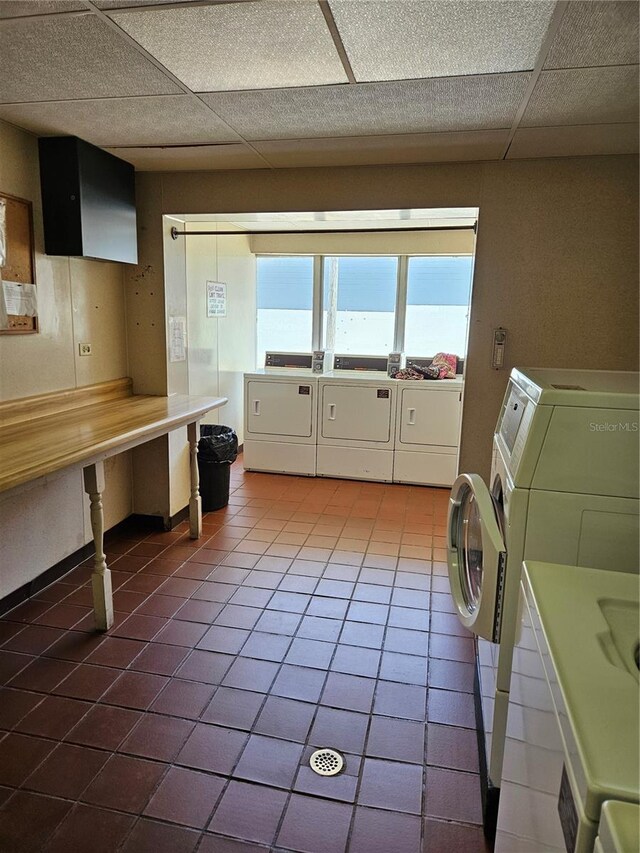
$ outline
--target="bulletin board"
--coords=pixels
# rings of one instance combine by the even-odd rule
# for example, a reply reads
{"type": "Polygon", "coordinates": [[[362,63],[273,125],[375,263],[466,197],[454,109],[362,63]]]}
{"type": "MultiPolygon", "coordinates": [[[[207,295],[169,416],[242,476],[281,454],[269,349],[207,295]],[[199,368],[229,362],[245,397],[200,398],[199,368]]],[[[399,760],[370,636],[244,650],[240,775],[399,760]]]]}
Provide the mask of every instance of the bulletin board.
{"type": "MultiPolygon", "coordinates": [[[[35,252],[33,230],[33,214],[31,202],[8,194],[0,193],[0,201],[5,203],[5,258],[4,265],[0,266],[0,281],[35,285],[35,252]]],[[[7,314],[8,328],[0,328],[0,334],[21,334],[37,332],[37,317],[7,314]]]]}

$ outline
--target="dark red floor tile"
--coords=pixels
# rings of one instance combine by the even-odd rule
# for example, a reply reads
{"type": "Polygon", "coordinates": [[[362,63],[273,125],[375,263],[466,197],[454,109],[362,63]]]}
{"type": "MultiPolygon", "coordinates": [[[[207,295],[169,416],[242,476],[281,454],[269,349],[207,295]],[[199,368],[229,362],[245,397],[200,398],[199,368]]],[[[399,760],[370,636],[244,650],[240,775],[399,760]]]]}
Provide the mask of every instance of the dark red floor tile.
{"type": "Polygon", "coordinates": [[[91,608],[93,605],[93,596],[91,587],[86,586],[75,590],[69,594],[64,599],[64,604],[68,604],[91,608]]]}
{"type": "Polygon", "coordinates": [[[214,692],[214,687],[206,683],[200,683],[172,678],[151,706],[151,710],[156,713],[160,713],[192,720],[198,719],[202,712],[209,702],[214,692]]]}
{"type": "Polygon", "coordinates": [[[81,662],[104,641],[104,636],[98,633],[90,634],[85,632],[73,631],[68,631],[44,653],[45,657],[68,661],[81,662]]]}
{"type": "Polygon", "coordinates": [[[155,641],[160,643],[187,647],[192,648],[197,644],[206,632],[206,626],[196,622],[184,621],[175,618],[170,620],[166,626],[156,636],[155,641]]]}
{"type": "Polygon", "coordinates": [[[7,642],[12,637],[24,630],[25,625],[21,623],[8,621],[0,619],[0,645],[7,642]]]}
{"type": "Polygon", "coordinates": [[[266,633],[255,630],[251,634],[243,646],[240,653],[244,657],[249,657],[261,660],[267,660],[281,662],[284,658],[291,644],[291,637],[286,635],[279,635],[266,633]]]}
{"type": "Polygon", "coordinates": [[[307,639],[318,640],[332,643],[337,641],[343,624],[340,620],[314,616],[304,616],[297,632],[297,637],[307,639]]]}
{"type": "Polygon", "coordinates": [[[267,693],[278,670],[278,664],[272,662],[239,657],[233,663],[222,682],[225,686],[257,691],[267,693]]]}
{"type": "Polygon", "coordinates": [[[335,654],[331,663],[331,670],[348,674],[361,676],[375,678],[378,672],[381,655],[380,650],[344,645],[338,645],[335,654]]]}
{"type": "MultiPolygon", "coordinates": [[[[202,650],[193,650],[176,672],[177,677],[210,684],[220,684],[234,660],[233,656],[202,650]]],[[[250,685],[247,689],[251,689],[250,685]]]]}
{"type": "MultiPolygon", "coordinates": [[[[51,603],[46,601],[39,601],[32,599],[10,611],[8,617],[13,621],[30,623],[35,622],[37,618],[51,608],[51,603]]],[[[69,592],[73,591],[70,588],[69,592]]]]}
{"type": "Polygon", "coordinates": [[[427,767],[426,778],[426,799],[425,812],[427,816],[468,823],[482,824],[482,811],[480,795],[479,775],[432,767],[427,767]]]}
{"type": "Polygon", "coordinates": [[[129,733],[141,716],[140,712],[113,706],[97,705],[92,708],[74,729],[67,735],[66,740],[70,742],[114,751],[129,733]]]}
{"type": "Polygon", "coordinates": [[[382,655],[379,677],[387,681],[395,681],[407,684],[412,684],[426,686],[427,682],[427,662],[424,657],[385,651],[382,655]]]}
{"type": "Polygon", "coordinates": [[[129,576],[122,586],[122,589],[131,592],[137,592],[149,595],[156,592],[166,579],[162,576],[142,573],[129,576]]]}
{"type": "Polygon", "coordinates": [[[0,809],[9,797],[14,794],[14,789],[8,787],[0,786],[0,809]]]}
{"type": "Polygon", "coordinates": [[[0,784],[15,787],[21,785],[24,781],[46,757],[55,746],[54,742],[35,737],[28,736],[16,733],[10,733],[0,741],[0,784]]]}
{"type": "Polygon", "coordinates": [[[147,541],[143,541],[134,546],[129,552],[131,556],[141,556],[150,558],[157,557],[163,550],[164,552],[166,546],[161,543],[155,543],[147,541]]]}
{"type": "Polygon", "coordinates": [[[262,783],[270,786],[288,789],[292,786],[303,751],[302,745],[288,742],[256,734],[251,736],[233,773],[236,777],[262,783]]]}
{"type": "Polygon", "coordinates": [[[475,729],[475,712],[473,695],[469,694],[437,689],[429,689],[428,718],[430,723],[434,722],[471,729],[475,729]]]}
{"type": "Polygon", "coordinates": [[[321,701],[322,705],[369,713],[372,706],[376,681],[372,679],[338,673],[330,672],[327,678],[321,701]]]}
{"type": "Polygon", "coordinates": [[[24,787],[41,793],[73,800],[77,799],[102,768],[109,757],[107,752],[69,744],[61,743],[55,749],[24,783],[24,787]]]}
{"type": "Polygon", "coordinates": [[[285,575],[281,573],[254,569],[250,572],[242,582],[244,586],[274,590],[279,586],[285,575]]]}
{"type": "Polygon", "coordinates": [[[430,657],[457,661],[472,664],[475,662],[475,648],[474,641],[468,637],[451,636],[433,633],[431,637],[429,649],[429,653],[430,657]]]}
{"type": "Polygon", "coordinates": [[[121,670],[112,668],[85,664],[80,664],[62,681],[51,692],[63,696],[90,701],[96,701],[113,683],[121,674],[121,670]]]}
{"type": "Polygon", "coordinates": [[[294,559],[288,571],[290,574],[297,575],[320,578],[324,572],[325,566],[323,562],[300,559],[294,559]]]}
{"type": "Polygon", "coordinates": [[[307,594],[312,594],[316,588],[318,583],[318,579],[314,577],[299,575],[285,575],[278,586],[279,590],[307,594]]]}
{"type": "Polygon", "coordinates": [[[202,585],[200,581],[185,578],[171,577],[164,582],[158,589],[158,593],[163,595],[179,597],[185,599],[189,598],[197,592],[202,585]]]}
{"type": "Polygon", "coordinates": [[[296,631],[301,622],[302,618],[300,614],[289,613],[281,611],[259,611],[261,614],[255,626],[255,630],[263,632],[281,635],[292,636],[296,631]]]}
{"type": "Polygon", "coordinates": [[[183,827],[167,825],[141,817],[137,822],[125,843],[120,849],[121,853],[193,853],[200,838],[200,833],[183,827]]]}
{"type": "MultiPolygon", "coordinates": [[[[389,853],[391,844],[394,853],[421,853],[421,822],[419,817],[413,815],[367,808],[357,807],[355,811],[355,816],[349,848],[350,853],[389,853]]],[[[444,847],[440,853],[445,853],[444,847]]]]}
{"type": "Polygon", "coordinates": [[[294,785],[294,790],[299,793],[307,794],[331,800],[336,800],[351,803],[355,802],[357,787],[358,777],[342,773],[333,777],[326,777],[316,774],[310,767],[303,764],[299,769],[294,785]]]}
{"type": "Polygon", "coordinates": [[[429,632],[390,627],[388,627],[385,635],[384,646],[385,651],[402,653],[426,657],[428,652],[429,632]]]}
{"type": "Polygon", "coordinates": [[[424,853],[470,853],[488,853],[491,849],[486,841],[482,828],[475,826],[471,826],[429,819],[425,821],[424,838],[424,853]]]}
{"type": "Polygon", "coordinates": [[[134,817],[78,803],[64,819],[52,839],[43,849],[46,853],[67,853],[86,850],[92,853],[114,853],[134,822],[134,817]]]}
{"type": "Polygon", "coordinates": [[[59,603],[52,606],[45,612],[32,621],[37,624],[60,628],[71,628],[90,612],[89,607],[82,607],[63,603],[59,603]]]}
{"type": "Polygon", "coordinates": [[[424,724],[416,721],[396,719],[390,717],[372,716],[371,723],[366,749],[366,755],[423,765],[424,761],[424,751],[425,729],[424,724]]]}
{"type": "Polygon", "coordinates": [[[130,670],[123,672],[120,676],[107,691],[102,698],[102,703],[117,705],[130,708],[145,710],[149,707],[161,691],[168,683],[168,678],[158,675],[130,670]]]}
{"type": "Polygon", "coordinates": [[[38,662],[34,656],[18,653],[0,650],[0,684],[6,684],[25,668],[34,661],[38,662]]]}
{"type": "Polygon", "coordinates": [[[35,625],[28,625],[6,642],[3,647],[3,651],[9,651],[20,652],[33,655],[39,655],[46,649],[63,636],[65,632],[61,629],[35,625]]]}
{"type": "Polygon", "coordinates": [[[119,751],[146,758],[167,762],[173,762],[194,727],[194,723],[190,721],[173,717],[156,714],[145,714],[119,748],[119,751]]]}
{"type": "Polygon", "coordinates": [[[325,682],[325,672],[314,669],[284,664],[281,669],[275,681],[271,692],[275,695],[303,701],[314,702],[318,701],[325,682]]]}
{"type": "Polygon", "coordinates": [[[189,653],[189,649],[180,646],[166,645],[156,642],[148,644],[132,662],[129,666],[129,670],[154,673],[160,675],[171,676],[189,653]]]}
{"type": "Polygon", "coordinates": [[[138,556],[126,554],[126,555],[120,557],[116,560],[111,561],[110,566],[115,570],[121,572],[126,572],[135,574],[148,564],[149,560],[148,556],[138,556]]]}
{"type": "Polygon", "coordinates": [[[294,794],[289,801],[281,828],[277,837],[277,843],[280,847],[289,848],[306,853],[326,853],[330,850],[338,853],[346,849],[347,840],[352,813],[352,807],[345,804],[294,794]]]}
{"type": "Polygon", "coordinates": [[[8,801],[0,811],[0,849],[12,853],[35,853],[42,850],[47,839],[72,807],[72,803],[66,801],[18,790],[8,801]]]}
{"type": "Polygon", "coordinates": [[[428,682],[430,687],[469,693],[473,693],[474,687],[474,673],[475,669],[474,664],[431,658],[429,662],[428,682]]]}
{"type": "Polygon", "coordinates": [[[473,634],[461,624],[456,614],[451,613],[434,611],[431,615],[431,631],[435,633],[452,636],[459,636],[468,638],[472,638],[473,634]]]}
{"type": "Polygon", "coordinates": [[[184,605],[184,599],[179,597],[159,594],[155,593],[147,597],[143,603],[138,608],[136,612],[138,614],[161,617],[172,617],[184,605]]]}
{"type": "Polygon", "coordinates": [[[85,659],[87,663],[97,664],[124,669],[129,665],[138,654],[142,651],[146,644],[140,641],[115,637],[106,637],[100,645],[85,659]]]}
{"type": "Polygon", "coordinates": [[[225,566],[236,567],[247,570],[253,569],[260,559],[259,555],[240,553],[242,552],[230,552],[224,559],[222,565],[225,566]]]}
{"type": "Polygon", "coordinates": [[[190,827],[203,828],[207,824],[225,784],[223,779],[203,773],[176,767],[171,767],[145,810],[146,815],[190,827]]]}
{"type": "Polygon", "coordinates": [[[255,731],[261,734],[298,742],[305,744],[316,709],[316,705],[274,696],[269,696],[256,722],[255,731]]]}
{"type": "Polygon", "coordinates": [[[161,557],[157,557],[148,562],[141,570],[141,574],[150,574],[159,576],[170,577],[183,565],[182,561],[178,559],[169,559],[161,557]]]}
{"type": "Polygon", "coordinates": [[[326,670],[330,663],[336,647],[334,643],[329,643],[321,641],[296,637],[291,644],[285,659],[288,664],[311,667],[326,670]]]}
{"type": "Polygon", "coordinates": [[[144,641],[150,640],[167,624],[166,618],[135,614],[130,616],[126,619],[115,629],[111,631],[111,636],[115,636],[144,641]]]}
{"type": "Polygon", "coordinates": [[[252,587],[246,587],[242,586],[230,597],[229,602],[236,605],[247,606],[257,608],[263,608],[268,604],[274,593],[268,589],[263,589],[252,587]]]}
{"type": "Polygon", "coordinates": [[[255,626],[260,616],[262,611],[256,608],[239,605],[227,604],[221,612],[215,618],[215,625],[252,630],[255,626]]]}
{"type": "Polygon", "coordinates": [[[166,765],[133,757],[122,755],[116,755],[111,757],[82,795],[82,800],[90,804],[121,811],[138,814],[143,810],[166,770],[166,765]]]}
{"type": "Polygon", "coordinates": [[[221,726],[236,728],[248,731],[250,730],[265,699],[265,694],[224,687],[219,687],[209,705],[201,718],[203,722],[211,723],[221,726]]]}
{"type": "Polygon", "coordinates": [[[212,602],[194,599],[184,601],[177,614],[177,618],[184,621],[207,624],[211,624],[224,608],[225,604],[218,602],[212,602]]]}
{"type": "Polygon", "coordinates": [[[2,688],[0,691],[0,729],[10,730],[43,699],[42,695],[15,689],[7,688],[2,688]]]}
{"type": "Polygon", "coordinates": [[[250,631],[224,626],[214,625],[207,630],[197,644],[197,648],[229,654],[237,654],[243,646],[247,639],[250,635],[250,631]]]}
{"type": "Polygon", "coordinates": [[[230,774],[245,746],[248,735],[244,732],[208,724],[197,724],[176,759],[176,763],[193,768],[225,775],[230,774]]]}
{"type": "Polygon", "coordinates": [[[87,702],[60,696],[48,696],[16,725],[16,729],[24,733],[38,736],[61,739],[76,725],[92,706],[87,702]]]}
{"type": "Polygon", "coordinates": [[[479,764],[477,738],[475,730],[429,723],[428,727],[427,744],[427,764],[474,773],[479,773],[479,764]]]}
{"type": "Polygon", "coordinates": [[[246,579],[250,573],[250,569],[241,568],[228,565],[219,565],[213,569],[209,576],[210,581],[238,585],[242,583],[246,579]]]}
{"type": "Polygon", "coordinates": [[[398,762],[367,758],[364,762],[358,802],[362,805],[366,805],[421,815],[422,793],[422,766],[398,762]]]}
{"type": "Polygon", "coordinates": [[[317,748],[330,747],[341,751],[359,754],[363,752],[369,720],[368,715],[343,710],[324,707],[319,707],[308,742],[317,748]]]}
{"type": "Polygon", "coordinates": [[[268,788],[262,785],[252,785],[241,782],[231,781],[222,798],[207,829],[222,835],[232,836],[269,845],[273,842],[288,795],[283,791],[268,788]]]}
{"type": "Polygon", "coordinates": [[[426,707],[426,688],[415,685],[409,685],[383,681],[379,681],[377,686],[373,709],[376,714],[421,721],[425,719],[426,707]]]}

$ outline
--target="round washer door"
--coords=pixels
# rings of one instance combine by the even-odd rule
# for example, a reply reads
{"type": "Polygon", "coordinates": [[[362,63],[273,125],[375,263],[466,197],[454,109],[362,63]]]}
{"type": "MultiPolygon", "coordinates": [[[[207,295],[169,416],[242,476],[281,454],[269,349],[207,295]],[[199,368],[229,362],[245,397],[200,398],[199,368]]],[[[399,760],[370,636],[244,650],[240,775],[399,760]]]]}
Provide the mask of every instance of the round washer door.
{"type": "Polygon", "coordinates": [[[494,502],[483,479],[478,474],[462,474],[454,483],[450,497],[447,532],[448,568],[452,595],[458,616],[463,625],[478,635],[493,642],[499,642],[500,624],[500,614],[506,557],[506,552],[494,502]]]}

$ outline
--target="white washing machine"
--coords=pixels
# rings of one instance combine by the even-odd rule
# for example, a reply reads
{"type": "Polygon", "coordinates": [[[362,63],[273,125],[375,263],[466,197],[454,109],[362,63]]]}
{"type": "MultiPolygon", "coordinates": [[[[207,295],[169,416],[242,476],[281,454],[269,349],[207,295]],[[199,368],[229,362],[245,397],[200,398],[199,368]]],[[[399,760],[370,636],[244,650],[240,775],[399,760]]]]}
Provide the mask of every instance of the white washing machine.
{"type": "Polygon", "coordinates": [[[316,472],[316,437],[318,378],[311,369],[299,368],[265,368],[244,376],[244,392],[245,434],[243,450],[243,462],[245,470],[314,476],[316,472]]]}
{"type": "Polygon", "coordinates": [[[397,414],[393,479],[396,482],[437,486],[451,486],[457,475],[462,405],[463,379],[455,379],[436,381],[397,381],[397,414]]]}
{"type": "Polygon", "coordinates": [[[368,373],[345,370],[320,378],[318,382],[318,399],[317,476],[392,482],[393,468],[397,381],[389,378],[383,373],[375,371],[368,373]]]}
{"type": "Polygon", "coordinates": [[[475,474],[462,474],[453,485],[448,520],[448,562],[452,594],[460,621],[478,636],[477,722],[485,737],[480,737],[485,829],[490,837],[494,829],[501,778],[522,562],[526,559],[632,572],[638,572],[639,505],[638,464],[638,373],[536,369],[512,371],[495,435],[490,486],[475,474]]]}
{"type": "Polygon", "coordinates": [[[639,739],[640,699],[637,656],[639,638],[637,578],[629,574],[544,563],[526,562],[521,581],[522,614],[518,640],[515,649],[495,850],[499,853],[591,853],[617,837],[628,837],[629,826],[619,823],[629,809],[635,813],[635,846],[621,848],[620,853],[637,853],[640,776],[639,739]],[[620,805],[603,808],[606,800],[622,801],[620,805]]]}

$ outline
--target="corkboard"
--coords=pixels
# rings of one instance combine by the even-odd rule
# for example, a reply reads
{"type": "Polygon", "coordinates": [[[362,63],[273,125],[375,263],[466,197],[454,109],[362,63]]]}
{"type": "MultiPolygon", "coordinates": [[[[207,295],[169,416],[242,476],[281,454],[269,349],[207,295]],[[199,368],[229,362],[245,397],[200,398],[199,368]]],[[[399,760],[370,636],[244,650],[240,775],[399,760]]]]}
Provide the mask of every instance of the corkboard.
{"type": "MultiPolygon", "coordinates": [[[[6,263],[0,270],[0,276],[3,280],[24,283],[35,283],[35,258],[32,205],[30,201],[6,194],[0,193],[0,199],[6,203],[6,263]]],[[[37,318],[8,315],[10,329],[0,329],[0,334],[18,334],[33,333],[37,331],[37,318]]]]}

